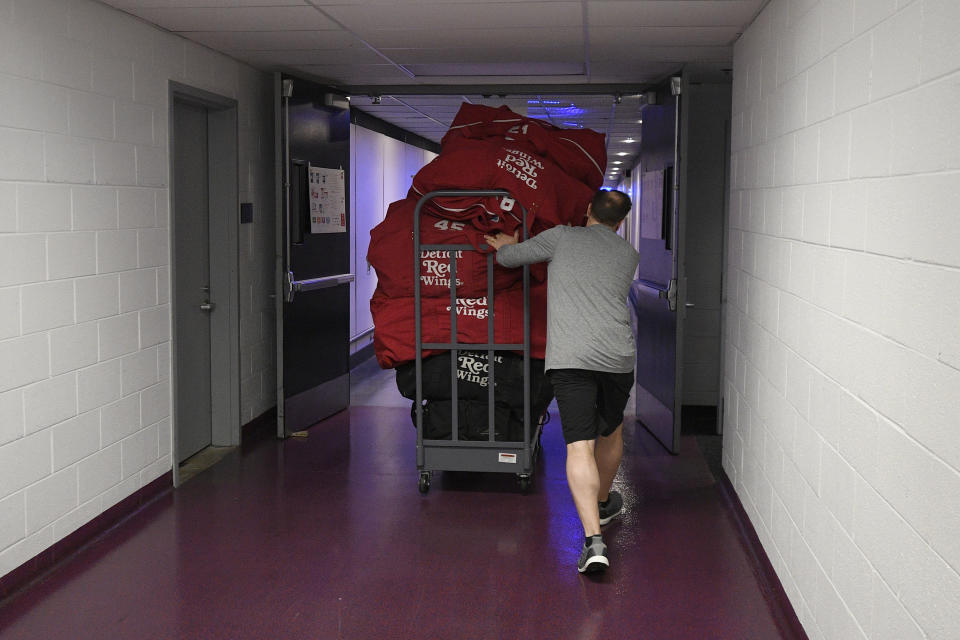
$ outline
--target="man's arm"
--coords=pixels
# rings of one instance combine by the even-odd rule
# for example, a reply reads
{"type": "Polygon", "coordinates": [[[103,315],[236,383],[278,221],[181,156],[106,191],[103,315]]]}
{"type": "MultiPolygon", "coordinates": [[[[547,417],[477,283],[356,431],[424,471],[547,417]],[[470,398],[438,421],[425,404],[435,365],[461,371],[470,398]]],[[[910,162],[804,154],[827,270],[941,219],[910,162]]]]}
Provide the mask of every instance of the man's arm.
{"type": "Polygon", "coordinates": [[[497,260],[502,267],[516,267],[522,265],[548,261],[552,259],[556,245],[559,239],[560,227],[553,227],[523,242],[518,242],[519,231],[515,232],[512,236],[502,233],[492,236],[486,235],[484,237],[488,245],[497,250],[497,260]]]}

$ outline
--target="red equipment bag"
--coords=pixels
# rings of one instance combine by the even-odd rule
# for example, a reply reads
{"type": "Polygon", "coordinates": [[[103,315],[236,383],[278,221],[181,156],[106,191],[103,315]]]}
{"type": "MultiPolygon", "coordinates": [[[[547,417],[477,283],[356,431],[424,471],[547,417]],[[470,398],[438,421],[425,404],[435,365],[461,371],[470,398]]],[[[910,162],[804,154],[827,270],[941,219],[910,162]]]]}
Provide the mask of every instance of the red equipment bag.
{"type": "MultiPolygon", "coordinates": [[[[528,144],[483,140],[469,140],[451,150],[445,150],[416,174],[413,183],[413,190],[422,195],[432,191],[448,189],[505,189],[526,208],[530,226],[536,220],[546,228],[559,224],[581,224],[595,191],[573,177],[547,158],[538,155],[528,144]]],[[[450,217],[471,221],[474,226],[487,232],[503,231],[510,232],[519,224],[521,214],[518,208],[510,211],[511,215],[481,216],[471,213],[457,214],[456,210],[483,203],[484,209],[498,208],[503,211],[503,203],[494,198],[489,199],[465,197],[456,198],[438,198],[429,209],[431,213],[441,215],[439,207],[450,217]]]]}
{"type": "Polygon", "coordinates": [[[516,113],[505,106],[495,108],[487,106],[463,103],[450,128],[441,141],[443,154],[453,150],[466,140],[487,138],[529,144],[537,154],[547,158],[564,169],[568,174],[594,191],[602,185],[606,166],[606,147],[604,135],[590,129],[563,129],[537,118],[529,118],[516,113]]]}
{"type": "MultiPolygon", "coordinates": [[[[416,351],[414,305],[414,297],[389,297],[378,287],[370,301],[374,325],[374,349],[381,368],[392,368],[415,359],[416,351]]],[[[494,342],[501,344],[523,344],[523,283],[518,283],[509,288],[495,293],[494,342]]],[[[457,298],[457,336],[460,343],[487,343],[488,300],[485,296],[477,298],[457,298]]],[[[423,343],[451,343],[450,308],[450,297],[422,297],[421,302],[421,326],[423,343]]],[[[531,283],[530,293],[531,333],[531,358],[544,358],[546,342],[546,283],[531,283]]],[[[423,357],[444,351],[424,349],[423,357]]]]}
{"type": "MultiPolygon", "coordinates": [[[[391,204],[383,221],[371,230],[367,259],[377,272],[379,290],[388,297],[410,297],[414,295],[413,262],[413,220],[417,198],[409,197],[391,204]]],[[[487,290],[487,255],[490,251],[483,238],[484,233],[467,223],[422,213],[420,222],[421,234],[421,245],[438,244],[460,244],[473,246],[479,250],[456,251],[456,284],[458,297],[470,298],[484,296],[487,290]]],[[[449,297],[450,279],[450,251],[422,250],[421,255],[420,277],[422,297],[449,297]]],[[[499,290],[507,288],[521,279],[523,270],[502,267],[494,263],[494,289],[499,290]]],[[[546,276],[546,265],[537,265],[530,272],[535,279],[543,280],[546,276]]]]}

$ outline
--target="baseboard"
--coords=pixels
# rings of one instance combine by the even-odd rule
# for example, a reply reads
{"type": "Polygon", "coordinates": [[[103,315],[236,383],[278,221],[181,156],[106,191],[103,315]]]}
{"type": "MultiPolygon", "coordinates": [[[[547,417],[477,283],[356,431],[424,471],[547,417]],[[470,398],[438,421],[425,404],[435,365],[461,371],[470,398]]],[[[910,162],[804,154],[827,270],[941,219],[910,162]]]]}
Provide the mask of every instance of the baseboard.
{"type": "Polygon", "coordinates": [[[78,552],[152,500],[172,490],[172,469],[97,516],[90,521],[4,576],[0,577],[0,603],[24,589],[50,572],[71,558],[78,552]]]}
{"type": "Polygon", "coordinates": [[[767,602],[783,640],[808,640],[808,636],[803,628],[775,570],[727,474],[721,468],[716,486],[724,504],[734,521],[745,547],[749,559],[752,564],[764,597],[767,602]]]}
{"type": "Polygon", "coordinates": [[[289,436],[295,432],[305,430],[332,415],[348,408],[350,404],[350,372],[345,372],[339,376],[292,396],[285,398],[284,414],[283,423],[285,436],[289,436]]]}
{"type": "Polygon", "coordinates": [[[349,368],[352,370],[370,358],[374,356],[374,346],[372,342],[362,348],[351,354],[349,360],[349,368]]]}
{"type": "Polygon", "coordinates": [[[254,448],[257,444],[266,440],[272,440],[277,438],[277,408],[275,404],[273,407],[265,411],[255,418],[241,426],[241,451],[247,452],[254,448]]]}
{"type": "MultiPolygon", "coordinates": [[[[92,520],[39,554],[0,578],[0,604],[75,555],[79,551],[152,500],[172,489],[172,470],[164,474],[97,516],[92,520]]],[[[275,405],[242,427],[244,448],[248,448],[260,441],[276,436],[276,408],[275,405]]]]}

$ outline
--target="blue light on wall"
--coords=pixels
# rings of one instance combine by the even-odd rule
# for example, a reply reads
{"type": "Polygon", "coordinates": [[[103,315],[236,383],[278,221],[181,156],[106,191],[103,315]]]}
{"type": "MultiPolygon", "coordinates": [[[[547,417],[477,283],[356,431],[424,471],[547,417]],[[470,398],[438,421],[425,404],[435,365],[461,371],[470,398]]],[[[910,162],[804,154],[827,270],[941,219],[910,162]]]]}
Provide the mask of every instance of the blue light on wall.
{"type": "Polygon", "coordinates": [[[586,110],[578,107],[572,104],[565,106],[551,107],[548,109],[538,103],[535,103],[528,108],[528,116],[535,117],[533,113],[538,112],[542,109],[545,114],[554,117],[563,117],[567,118],[580,116],[586,113],[586,110]]]}
{"type": "Polygon", "coordinates": [[[561,107],[549,110],[552,115],[563,117],[574,117],[582,115],[586,113],[586,110],[575,106],[574,104],[567,107],[561,107]]]}

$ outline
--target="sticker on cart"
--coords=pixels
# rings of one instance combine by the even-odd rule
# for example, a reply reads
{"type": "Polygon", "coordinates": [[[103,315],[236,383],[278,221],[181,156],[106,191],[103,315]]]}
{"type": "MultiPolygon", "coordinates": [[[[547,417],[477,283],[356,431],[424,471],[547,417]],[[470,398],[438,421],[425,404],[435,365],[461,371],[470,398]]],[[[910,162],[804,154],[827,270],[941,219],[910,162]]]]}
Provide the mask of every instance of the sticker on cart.
{"type": "Polygon", "coordinates": [[[516,464],[517,460],[517,455],[513,453],[506,453],[500,452],[499,455],[498,462],[503,463],[507,463],[516,464]]]}

